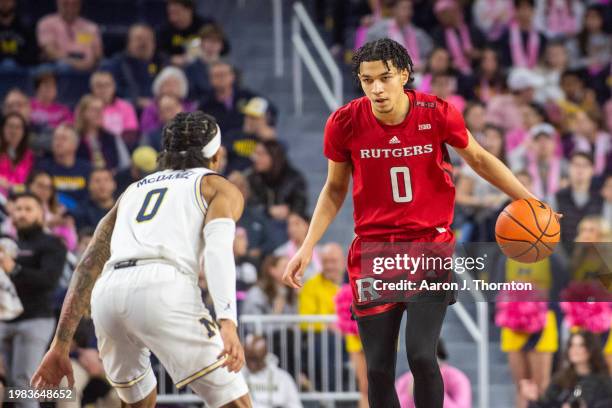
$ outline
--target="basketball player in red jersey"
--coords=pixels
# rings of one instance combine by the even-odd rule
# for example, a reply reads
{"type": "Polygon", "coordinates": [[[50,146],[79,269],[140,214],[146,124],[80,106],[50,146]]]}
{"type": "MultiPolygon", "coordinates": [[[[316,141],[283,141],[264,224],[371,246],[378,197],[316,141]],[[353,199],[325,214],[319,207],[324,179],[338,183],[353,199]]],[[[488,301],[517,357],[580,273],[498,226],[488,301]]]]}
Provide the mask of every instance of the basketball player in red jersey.
{"type": "Polygon", "coordinates": [[[455,242],[449,227],[452,221],[455,194],[446,144],[451,145],[476,172],[513,199],[534,197],[503,163],[483,149],[466,129],[462,116],[453,106],[438,97],[403,88],[414,79],[412,61],[405,48],[393,40],[382,39],[365,44],[353,57],[353,69],[366,95],[334,111],[327,122],[324,135],[324,153],[328,159],[328,176],[317,203],[307,236],[302,246],[288,264],[282,280],[289,286],[299,289],[305,267],[309,264],[314,246],[321,238],[341,207],[347,192],[351,175],[353,179],[354,216],[356,237],[351,246],[348,257],[348,267],[354,298],[352,309],[356,317],[367,363],[369,404],[371,408],[387,408],[400,407],[394,386],[397,342],[402,315],[407,311],[406,346],[409,364],[414,376],[414,397],[417,408],[443,408],[443,384],[436,358],[436,347],[447,306],[455,301],[453,292],[423,301],[378,303],[362,308],[355,300],[358,295],[355,281],[360,277],[361,242],[373,239],[384,242],[455,242]]]}

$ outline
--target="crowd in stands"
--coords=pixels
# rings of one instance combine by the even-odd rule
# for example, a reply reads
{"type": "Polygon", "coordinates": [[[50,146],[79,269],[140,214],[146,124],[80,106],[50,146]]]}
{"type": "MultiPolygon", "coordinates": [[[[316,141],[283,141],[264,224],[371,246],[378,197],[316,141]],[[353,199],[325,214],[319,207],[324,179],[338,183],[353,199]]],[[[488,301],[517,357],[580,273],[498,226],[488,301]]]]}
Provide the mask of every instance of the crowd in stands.
{"type": "MultiPolygon", "coordinates": [[[[235,239],[239,311],[244,314],[327,314],[336,311],[334,300],[345,280],[342,248],[333,242],[315,250],[300,294],[280,283],[286,263],[303,242],[309,223],[306,178],[288,158],[288,144],[277,134],[278,109],[268,97],[240,83],[242,67],[231,62],[231,40],[209,10],[200,15],[193,0],[142,0],[132,1],[58,0],[42,5],[34,0],[0,0],[0,202],[2,213],[0,232],[31,252],[11,258],[3,255],[0,266],[12,279],[26,311],[15,320],[0,323],[1,350],[6,358],[0,380],[14,386],[25,386],[46,349],[72,268],[90,239],[96,225],[129,184],[157,170],[156,155],[162,148],[162,128],[179,112],[200,110],[215,116],[222,131],[225,156],[223,174],[238,187],[248,202],[235,239]],[[122,17],[108,10],[121,4],[122,17]],[[52,250],[54,259],[41,261],[52,250]]],[[[563,214],[561,232],[565,256],[583,249],[574,242],[608,241],[612,214],[612,37],[612,7],[607,0],[375,0],[357,2],[313,0],[315,16],[332,24],[331,49],[338,57],[367,41],[389,36],[405,46],[413,58],[416,80],[410,87],[446,99],[464,113],[467,128],[487,150],[506,163],[535,194],[563,214]]],[[[573,396],[577,387],[602,389],[612,385],[602,379],[599,361],[587,368],[574,348],[583,348],[607,364],[595,347],[588,331],[572,335],[566,347],[566,368],[553,375],[552,353],[564,348],[547,336],[544,344],[529,340],[544,333],[545,328],[522,337],[510,327],[501,345],[509,353],[518,403],[532,407],[553,407],[560,395],[573,396]],[[534,364],[549,371],[536,379],[527,369],[534,364]]],[[[493,241],[495,219],[509,199],[484,181],[451,152],[457,189],[454,229],[460,242],[493,241]]],[[[85,319],[72,353],[84,401],[99,397],[115,401],[97,361],[91,321],[85,319]]],[[[252,382],[270,375],[290,381],[266,355],[279,355],[279,350],[267,350],[261,338],[251,337],[246,347],[252,382]]],[[[347,336],[347,350],[356,369],[362,395],[360,407],[367,406],[363,356],[357,336],[347,336]]],[[[403,406],[410,406],[409,376],[397,384],[403,406]]],[[[446,407],[468,407],[471,401],[460,389],[446,407]]],[[[269,395],[276,405],[299,406],[287,384],[285,401],[269,395]]],[[[502,259],[499,276],[506,280],[518,266],[502,259]]],[[[527,274],[552,274],[552,263],[527,269],[527,274]]],[[[322,387],[296,377],[301,390],[322,387]]],[[[561,314],[543,326],[561,325],[561,314]]],[[[325,340],[316,336],[317,352],[325,340]]]]}

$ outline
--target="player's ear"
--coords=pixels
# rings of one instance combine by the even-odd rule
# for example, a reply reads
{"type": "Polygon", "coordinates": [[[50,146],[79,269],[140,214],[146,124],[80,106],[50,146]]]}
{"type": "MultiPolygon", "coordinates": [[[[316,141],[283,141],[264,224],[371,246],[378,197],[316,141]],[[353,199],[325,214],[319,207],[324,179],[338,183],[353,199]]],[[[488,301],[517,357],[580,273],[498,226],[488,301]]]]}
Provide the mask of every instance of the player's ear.
{"type": "Polygon", "coordinates": [[[409,73],[408,69],[402,69],[400,72],[401,81],[403,86],[405,87],[407,85],[410,73],[409,73]]]}
{"type": "Polygon", "coordinates": [[[223,161],[225,157],[225,149],[222,145],[217,151],[210,159],[210,169],[214,171],[217,171],[222,165],[223,161]]]}

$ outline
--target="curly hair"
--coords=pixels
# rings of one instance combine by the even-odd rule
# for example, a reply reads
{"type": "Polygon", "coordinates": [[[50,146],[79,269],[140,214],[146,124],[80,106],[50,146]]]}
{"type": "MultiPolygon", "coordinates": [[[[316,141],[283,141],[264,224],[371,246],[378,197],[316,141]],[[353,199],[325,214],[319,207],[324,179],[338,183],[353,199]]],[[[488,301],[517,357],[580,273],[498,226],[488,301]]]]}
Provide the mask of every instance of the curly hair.
{"type": "Polygon", "coordinates": [[[413,61],[405,48],[397,42],[388,38],[384,38],[378,40],[372,41],[365,44],[354,53],[352,60],[352,70],[354,75],[357,80],[360,72],[360,66],[362,62],[378,61],[382,61],[386,68],[390,70],[389,61],[400,71],[405,69],[409,72],[408,84],[414,80],[413,69],[413,61]]]}
{"type": "Polygon", "coordinates": [[[217,131],[217,123],[214,117],[199,111],[187,113],[183,112],[176,115],[164,128],[162,134],[162,151],[157,159],[161,169],[184,170],[189,168],[202,167],[209,167],[211,161],[203,155],[202,148],[208,144],[214,137],[217,131]]]}

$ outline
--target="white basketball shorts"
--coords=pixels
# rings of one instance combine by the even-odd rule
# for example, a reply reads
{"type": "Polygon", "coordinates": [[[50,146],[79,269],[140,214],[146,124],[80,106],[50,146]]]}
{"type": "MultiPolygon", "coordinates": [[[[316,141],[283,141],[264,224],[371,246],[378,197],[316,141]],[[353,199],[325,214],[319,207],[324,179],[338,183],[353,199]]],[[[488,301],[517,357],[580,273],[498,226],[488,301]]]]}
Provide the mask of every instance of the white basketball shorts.
{"type": "Polygon", "coordinates": [[[156,380],[150,364],[150,351],[155,354],[171,377],[178,389],[188,385],[211,407],[220,407],[240,397],[249,391],[241,373],[231,373],[225,368],[220,368],[224,360],[217,358],[223,347],[222,339],[202,301],[195,277],[179,272],[173,265],[158,263],[149,263],[132,267],[105,271],[94,286],[91,300],[92,316],[98,341],[98,347],[106,374],[110,382],[116,389],[121,399],[127,403],[132,403],[142,400],[156,388],[156,380]]]}

